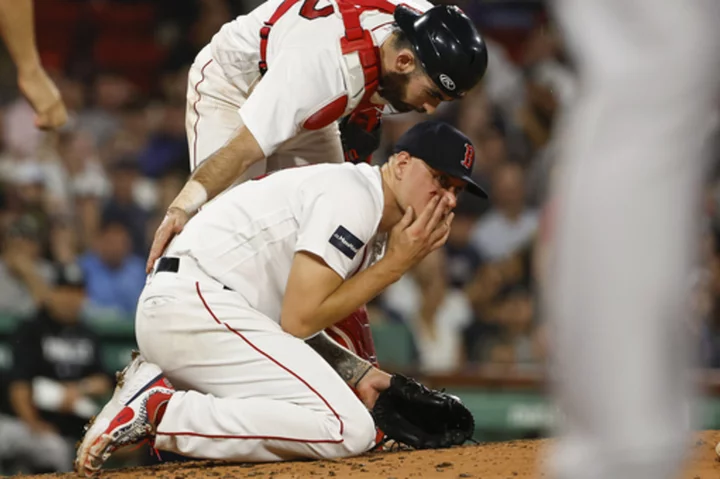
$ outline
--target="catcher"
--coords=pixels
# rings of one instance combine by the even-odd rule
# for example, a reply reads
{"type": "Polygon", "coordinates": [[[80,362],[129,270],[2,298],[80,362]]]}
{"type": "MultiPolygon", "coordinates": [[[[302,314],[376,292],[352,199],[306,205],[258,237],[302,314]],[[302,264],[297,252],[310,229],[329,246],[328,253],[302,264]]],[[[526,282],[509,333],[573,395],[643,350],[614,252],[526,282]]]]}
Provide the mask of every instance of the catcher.
{"type": "Polygon", "coordinates": [[[441,447],[464,443],[473,431],[473,418],[455,397],[430,390],[403,376],[390,376],[331,340],[323,331],[378,294],[447,240],[458,193],[463,190],[487,196],[471,178],[475,150],[466,136],[444,122],[420,122],[401,137],[389,161],[381,167],[352,163],[316,165],[281,171],[234,187],[203,208],[173,241],[149,277],[138,303],[136,333],[140,352],[122,374],[114,395],[87,431],[77,453],[76,469],[91,477],[117,448],[151,439],[155,448],[197,458],[253,462],[278,461],[299,458],[337,458],[361,454],[375,445],[375,419],[388,436],[415,447],[441,447]]]}

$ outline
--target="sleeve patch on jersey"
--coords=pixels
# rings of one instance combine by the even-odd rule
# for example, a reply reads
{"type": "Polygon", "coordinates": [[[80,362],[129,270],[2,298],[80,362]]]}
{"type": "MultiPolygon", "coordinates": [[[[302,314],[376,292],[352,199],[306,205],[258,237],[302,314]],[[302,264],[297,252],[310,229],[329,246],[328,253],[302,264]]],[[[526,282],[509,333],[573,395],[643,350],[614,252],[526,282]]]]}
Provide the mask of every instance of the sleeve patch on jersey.
{"type": "Polygon", "coordinates": [[[331,236],[329,240],[330,244],[331,244],[351,260],[354,259],[358,252],[364,245],[362,241],[345,228],[343,226],[339,226],[331,236]]]}

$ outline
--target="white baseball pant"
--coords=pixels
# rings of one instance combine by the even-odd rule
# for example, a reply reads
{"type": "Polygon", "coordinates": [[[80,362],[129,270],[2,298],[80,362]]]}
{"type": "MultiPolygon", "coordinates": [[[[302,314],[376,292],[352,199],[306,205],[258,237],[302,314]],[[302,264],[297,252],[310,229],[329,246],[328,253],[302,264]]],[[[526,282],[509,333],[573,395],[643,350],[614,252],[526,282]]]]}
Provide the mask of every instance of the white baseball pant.
{"type": "MultiPolygon", "coordinates": [[[[197,56],[189,71],[186,110],[186,129],[188,141],[191,171],[231,139],[243,123],[238,111],[252,92],[254,85],[245,83],[251,81],[252,76],[235,78],[233,83],[226,76],[221,67],[212,57],[210,47],[206,46],[197,56]]],[[[332,163],[344,161],[342,146],[338,126],[333,123],[319,130],[304,130],[294,137],[286,141],[269,157],[251,166],[237,183],[272,171],[294,166],[319,163],[332,163]]]]}
{"type": "Polygon", "coordinates": [[[659,479],[676,477],[684,457],[689,430],[687,410],[693,395],[688,377],[689,351],[687,320],[690,314],[687,298],[688,280],[698,243],[699,212],[704,144],[717,100],[720,3],[715,0],[658,1],[654,0],[555,0],[555,10],[580,73],[580,97],[561,122],[561,168],[554,193],[555,217],[547,289],[548,319],[552,321],[556,400],[564,418],[559,443],[551,462],[555,477],[578,479],[659,479]]]}
{"type": "Polygon", "coordinates": [[[158,449],[198,458],[259,462],[306,458],[336,458],[356,455],[371,449],[375,440],[375,426],[369,411],[325,360],[302,340],[284,332],[278,323],[248,307],[237,293],[225,289],[216,281],[206,276],[189,257],[182,257],[178,273],[160,272],[151,277],[139,299],[136,320],[136,335],[139,348],[147,360],[159,366],[176,388],[184,390],[174,394],[158,427],[155,444],[158,449]]]}

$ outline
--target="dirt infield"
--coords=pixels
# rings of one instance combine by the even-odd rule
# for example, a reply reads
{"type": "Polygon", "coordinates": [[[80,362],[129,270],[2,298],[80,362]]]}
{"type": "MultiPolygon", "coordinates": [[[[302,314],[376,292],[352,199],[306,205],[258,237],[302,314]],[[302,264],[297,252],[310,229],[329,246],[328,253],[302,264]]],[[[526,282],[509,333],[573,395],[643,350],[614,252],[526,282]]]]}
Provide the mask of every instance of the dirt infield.
{"type": "MultiPolygon", "coordinates": [[[[548,441],[519,441],[469,446],[446,450],[374,453],[351,459],[338,461],[315,461],[249,465],[243,464],[224,464],[206,461],[164,464],[160,466],[106,471],[101,475],[101,479],[128,479],[143,478],[166,479],[198,479],[203,478],[224,479],[253,477],[263,479],[303,479],[313,477],[321,478],[325,477],[363,479],[378,478],[383,479],[442,478],[520,479],[541,477],[542,473],[538,471],[539,458],[548,441]]],[[[697,435],[693,448],[693,456],[682,479],[714,479],[720,477],[720,463],[713,448],[720,439],[720,431],[707,431],[697,435]]],[[[55,474],[39,476],[23,476],[48,479],[53,477],[68,479],[76,476],[55,474]]]]}

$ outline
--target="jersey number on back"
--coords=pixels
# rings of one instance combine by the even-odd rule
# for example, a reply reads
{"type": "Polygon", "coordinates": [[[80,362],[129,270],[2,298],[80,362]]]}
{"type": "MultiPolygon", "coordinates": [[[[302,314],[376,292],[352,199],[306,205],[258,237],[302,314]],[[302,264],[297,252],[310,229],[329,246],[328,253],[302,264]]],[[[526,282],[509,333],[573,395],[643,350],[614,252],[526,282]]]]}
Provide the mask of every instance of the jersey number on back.
{"type": "Polygon", "coordinates": [[[300,15],[309,20],[313,20],[311,19],[326,17],[332,14],[334,10],[332,5],[328,5],[320,9],[319,10],[315,8],[319,1],[320,0],[305,0],[300,10],[300,15]]]}

